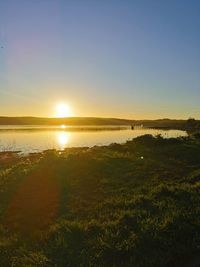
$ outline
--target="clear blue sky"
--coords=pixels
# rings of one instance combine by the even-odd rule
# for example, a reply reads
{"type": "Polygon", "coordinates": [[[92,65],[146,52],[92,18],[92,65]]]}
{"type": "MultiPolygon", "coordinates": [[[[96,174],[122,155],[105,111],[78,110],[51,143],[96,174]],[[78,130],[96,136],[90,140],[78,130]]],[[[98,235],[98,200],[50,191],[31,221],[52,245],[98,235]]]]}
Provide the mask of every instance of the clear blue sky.
{"type": "Polygon", "coordinates": [[[190,0],[121,0],[81,1],[71,0],[1,0],[0,6],[0,115],[14,115],[52,116],[55,103],[62,101],[70,104],[75,116],[98,116],[130,118],[160,118],[164,117],[177,118],[200,117],[200,1],[190,0]]]}

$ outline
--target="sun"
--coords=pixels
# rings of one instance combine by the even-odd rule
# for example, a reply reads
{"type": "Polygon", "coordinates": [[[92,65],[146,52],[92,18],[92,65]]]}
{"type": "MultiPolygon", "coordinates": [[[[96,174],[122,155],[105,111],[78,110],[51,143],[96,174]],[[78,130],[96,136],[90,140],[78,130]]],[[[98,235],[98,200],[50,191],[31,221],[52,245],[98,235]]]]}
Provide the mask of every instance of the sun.
{"type": "Polygon", "coordinates": [[[64,103],[58,103],[56,106],[56,110],[55,114],[57,118],[63,118],[72,116],[72,112],[71,108],[68,104],[64,103]]]}

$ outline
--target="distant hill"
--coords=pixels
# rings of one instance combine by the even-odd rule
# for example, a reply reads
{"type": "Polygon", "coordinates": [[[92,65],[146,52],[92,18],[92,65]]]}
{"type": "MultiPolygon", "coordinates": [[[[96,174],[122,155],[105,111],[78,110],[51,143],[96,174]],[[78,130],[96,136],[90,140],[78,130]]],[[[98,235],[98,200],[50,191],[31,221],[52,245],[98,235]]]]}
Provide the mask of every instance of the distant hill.
{"type": "Polygon", "coordinates": [[[130,120],[113,118],[105,118],[85,117],[78,117],[58,118],[50,118],[30,117],[0,117],[0,125],[59,125],[63,124],[70,125],[117,125],[131,125],[135,123],[135,121],[134,120],[130,120]]]}
{"type": "Polygon", "coordinates": [[[186,120],[163,119],[155,120],[133,120],[114,118],[108,118],[86,117],[80,117],[58,118],[51,118],[29,117],[0,117],[0,125],[60,125],[62,124],[75,126],[88,125],[141,125],[141,124],[146,127],[164,128],[168,128],[181,129],[185,128],[186,120]]]}

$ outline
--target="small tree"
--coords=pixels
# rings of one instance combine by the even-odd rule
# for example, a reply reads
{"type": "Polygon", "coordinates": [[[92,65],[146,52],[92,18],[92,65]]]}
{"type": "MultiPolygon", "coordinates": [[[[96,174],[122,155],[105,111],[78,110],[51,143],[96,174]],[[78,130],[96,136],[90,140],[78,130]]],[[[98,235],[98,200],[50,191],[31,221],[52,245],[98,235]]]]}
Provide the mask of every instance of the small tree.
{"type": "Polygon", "coordinates": [[[189,118],[187,121],[187,127],[191,129],[191,128],[195,128],[196,124],[196,120],[193,118],[189,118]]]}

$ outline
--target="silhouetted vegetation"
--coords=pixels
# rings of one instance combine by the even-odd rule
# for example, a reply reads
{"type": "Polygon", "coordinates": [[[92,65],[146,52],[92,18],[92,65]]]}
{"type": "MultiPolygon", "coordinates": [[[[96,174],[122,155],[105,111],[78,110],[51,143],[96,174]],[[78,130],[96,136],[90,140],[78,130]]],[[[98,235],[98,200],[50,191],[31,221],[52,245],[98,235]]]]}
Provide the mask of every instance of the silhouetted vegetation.
{"type": "Polygon", "coordinates": [[[160,135],[155,138],[150,135],[146,135],[127,142],[125,145],[113,144],[107,146],[88,148],[68,148],[63,153],[52,150],[23,158],[0,165],[0,267],[77,267],[81,266],[88,267],[123,267],[165,267],[196,266],[200,261],[199,255],[200,249],[200,193],[200,143],[199,138],[180,138],[163,139],[160,135]]]}
{"type": "Polygon", "coordinates": [[[198,134],[200,134],[200,121],[196,120],[193,118],[189,118],[186,123],[186,129],[188,132],[194,134],[192,135],[196,135],[197,138],[198,134]]]}

